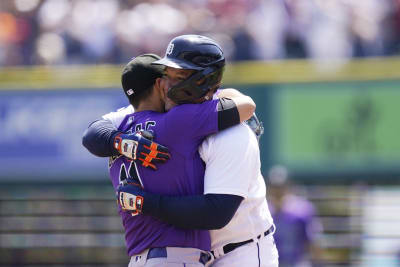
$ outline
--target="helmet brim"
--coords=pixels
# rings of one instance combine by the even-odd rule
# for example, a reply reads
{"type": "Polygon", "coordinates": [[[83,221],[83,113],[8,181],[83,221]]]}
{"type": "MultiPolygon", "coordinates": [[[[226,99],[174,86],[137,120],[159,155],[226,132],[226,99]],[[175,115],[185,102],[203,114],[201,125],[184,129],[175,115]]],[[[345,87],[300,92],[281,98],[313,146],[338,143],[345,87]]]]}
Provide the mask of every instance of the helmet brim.
{"type": "Polygon", "coordinates": [[[173,68],[180,69],[199,70],[203,70],[204,68],[194,65],[182,60],[164,57],[164,58],[161,59],[153,62],[150,64],[158,65],[162,65],[173,68]]]}

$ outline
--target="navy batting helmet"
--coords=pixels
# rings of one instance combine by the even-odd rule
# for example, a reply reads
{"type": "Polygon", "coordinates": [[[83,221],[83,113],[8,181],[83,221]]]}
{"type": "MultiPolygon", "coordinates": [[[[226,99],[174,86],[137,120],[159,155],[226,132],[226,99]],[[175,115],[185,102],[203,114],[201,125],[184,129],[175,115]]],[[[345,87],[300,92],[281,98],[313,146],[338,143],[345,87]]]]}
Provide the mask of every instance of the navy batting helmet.
{"type": "Polygon", "coordinates": [[[208,93],[210,89],[217,88],[220,86],[225,64],[225,59],[221,47],[213,40],[207,37],[198,35],[183,35],[172,39],[167,48],[164,58],[151,64],[158,64],[174,68],[181,69],[196,70],[189,78],[170,88],[167,96],[177,103],[187,103],[204,96],[208,93]]]}

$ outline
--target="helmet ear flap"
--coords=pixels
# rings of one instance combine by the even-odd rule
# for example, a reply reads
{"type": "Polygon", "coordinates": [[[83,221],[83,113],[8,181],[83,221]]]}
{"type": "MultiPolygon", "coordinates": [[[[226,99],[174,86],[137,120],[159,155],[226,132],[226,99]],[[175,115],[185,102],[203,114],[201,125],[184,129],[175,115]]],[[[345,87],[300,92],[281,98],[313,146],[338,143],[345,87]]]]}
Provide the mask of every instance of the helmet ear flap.
{"type": "Polygon", "coordinates": [[[196,72],[187,79],[174,86],[169,89],[167,94],[170,99],[179,104],[187,103],[191,103],[207,94],[212,89],[216,90],[220,86],[224,69],[222,68],[216,69],[212,67],[208,67],[203,70],[196,72]]]}
{"type": "Polygon", "coordinates": [[[208,75],[207,82],[210,89],[215,86],[218,85],[220,85],[222,80],[224,69],[224,67],[217,69],[213,69],[213,72],[208,75]]]}

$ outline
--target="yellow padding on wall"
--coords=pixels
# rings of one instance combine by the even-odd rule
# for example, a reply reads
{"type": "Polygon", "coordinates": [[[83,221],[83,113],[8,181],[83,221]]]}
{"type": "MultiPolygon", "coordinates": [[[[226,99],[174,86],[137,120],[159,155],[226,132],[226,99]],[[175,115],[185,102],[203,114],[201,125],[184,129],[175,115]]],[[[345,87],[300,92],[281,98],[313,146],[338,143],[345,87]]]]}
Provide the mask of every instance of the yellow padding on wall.
{"type": "MultiPolygon", "coordinates": [[[[334,61],[319,62],[307,60],[258,61],[243,62],[228,64],[225,71],[223,82],[226,84],[260,84],[283,83],[347,81],[395,80],[400,78],[400,57],[392,57],[390,58],[379,58],[357,59],[346,62],[334,61]]],[[[120,77],[123,65],[69,65],[67,66],[45,66],[0,68],[0,90],[15,89],[53,89],[72,88],[76,89],[91,88],[120,88],[120,77]]]]}

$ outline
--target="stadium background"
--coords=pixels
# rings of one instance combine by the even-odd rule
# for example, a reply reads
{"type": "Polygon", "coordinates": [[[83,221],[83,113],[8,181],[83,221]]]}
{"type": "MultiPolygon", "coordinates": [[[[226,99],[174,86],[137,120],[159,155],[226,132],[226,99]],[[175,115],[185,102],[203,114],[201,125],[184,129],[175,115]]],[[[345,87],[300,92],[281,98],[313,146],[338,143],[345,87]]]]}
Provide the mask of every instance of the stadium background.
{"type": "Polygon", "coordinates": [[[400,107],[400,0],[345,0],[329,1],[307,0],[249,0],[134,1],[4,0],[0,5],[0,266],[126,266],[127,260],[120,221],[116,211],[113,191],[107,177],[107,160],[93,157],[81,146],[81,136],[88,123],[103,114],[127,104],[120,90],[120,73],[123,65],[133,56],[147,52],[162,54],[170,38],[185,33],[197,33],[213,37],[223,46],[228,62],[223,82],[225,87],[232,86],[255,98],[258,116],[264,123],[265,133],[261,140],[262,170],[265,176],[273,165],[285,165],[296,183],[296,191],[315,203],[324,230],[319,239],[322,250],[323,266],[400,266],[400,217],[399,198],[400,150],[398,114],[400,107]]]}

